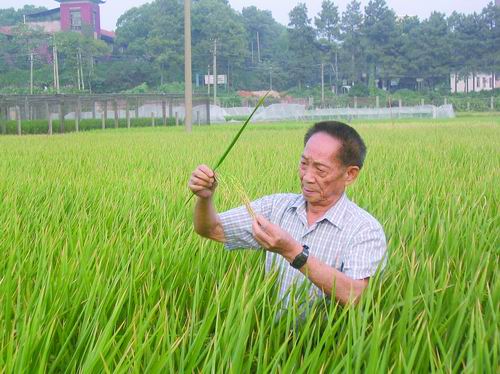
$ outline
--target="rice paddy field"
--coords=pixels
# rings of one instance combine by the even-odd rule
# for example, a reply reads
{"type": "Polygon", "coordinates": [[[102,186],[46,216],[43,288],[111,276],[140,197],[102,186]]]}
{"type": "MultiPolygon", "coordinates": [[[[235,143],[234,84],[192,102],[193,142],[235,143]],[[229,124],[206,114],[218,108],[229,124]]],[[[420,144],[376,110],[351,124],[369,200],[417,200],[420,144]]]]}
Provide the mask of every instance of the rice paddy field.
{"type": "MultiPolygon", "coordinates": [[[[380,220],[388,237],[389,261],[386,270],[371,281],[358,306],[343,307],[334,302],[311,306],[305,315],[293,304],[277,319],[281,307],[276,297],[277,276],[264,274],[263,251],[226,252],[221,245],[198,238],[192,227],[192,202],[186,207],[188,176],[199,163],[214,164],[239,128],[235,125],[195,127],[191,135],[178,128],[121,129],[48,136],[0,136],[0,373],[75,373],[241,372],[323,373],[422,373],[433,372],[498,373],[500,358],[499,306],[500,302],[499,260],[500,254],[500,116],[468,116],[449,120],[432,120],[353,123],[368,145],[367,162],[356,184],[348,190],[349,197],[380,220]]],[[[251,199],[275,192],[300,192],[297,174],[303,136],[310,123],[251,124],[220,168],[220,174],[237,180],[251,199]]],[[[217,191],[216,204],[221,211],[241,204],[240,196],[230,183],[217,191]]]]}

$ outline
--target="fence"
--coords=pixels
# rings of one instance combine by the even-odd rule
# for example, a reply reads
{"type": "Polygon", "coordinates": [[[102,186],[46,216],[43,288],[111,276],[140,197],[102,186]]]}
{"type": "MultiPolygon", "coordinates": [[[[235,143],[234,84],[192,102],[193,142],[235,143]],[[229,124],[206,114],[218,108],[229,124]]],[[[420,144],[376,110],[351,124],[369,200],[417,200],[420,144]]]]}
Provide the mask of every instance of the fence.
{"type": "MultiPolygon", "coordinates": [[[[120,94],[98,95],[71,95],[29,95],[25,96],[11,95],[0,96],[0,128],[2,134],[57,133],[95,129],[116,128],[125,127],[182,125],[185,117],[184,95],[175,94],[120,94]]],[[[193,107],[192,111],[193,125],[210,124],[210,106],[208,97],[196,95],[193,98],[193,107]]]]}
{"type": "MultiPolygon", "coordinates": [[[[110,94],[106,95],[56,95],[0,96],[0,134],[20,134],[60,133],[95,129],[155,126],[182,125],[185,115],[184,96],[179,94],[110,94]]],[[[455,111],[491,111],[500,110],[500,97],[482,98],[471,98],[443,97],[430,100],[422,99],[396,99],[388,97],[360,97],[338,96],[321,104],[311,98],[303,99],[294,99],[290,98],[266,100],[266,105],[260,108],[254,116],[254,121],[339,119],[428,118],[452,118],[455,111]]],[[[247,100],[247,106],[224,108],[210,104],[210,99],[206,96],[194,95],[193,100],[192,118],[194,124],[224,123],[228,121],[243,121],[251,112],[254,104],[251,99],[247,100]]]]}
{"type": "MultiPolygon", "coordinates": [[[[308,109],[325,108],[333,109],[334,108],[368,108],[372,109],[379,108],[398,108],[431,105],[438,107],[451,104],[455,112],[479,111],[477,112],[500,111],[500,96],[482,97],[465,97],[443,96],[437,96],[430,98],[401,98],[389,96],[384,97],[378,96],[361,97],[342,95],[326,98],[322,103],[320,99],[311,97],[307,98],[298,98],[286,97],[279,99],[269,97],[266,101],[267,104],[294,104],[305,105],[308,109]]],[[[242,99],[242,107],[252,107],[256,105],[258,98],[253,97],[242,99]]],[[[231,110],[231,106],[225,108],[231,110]]]]}

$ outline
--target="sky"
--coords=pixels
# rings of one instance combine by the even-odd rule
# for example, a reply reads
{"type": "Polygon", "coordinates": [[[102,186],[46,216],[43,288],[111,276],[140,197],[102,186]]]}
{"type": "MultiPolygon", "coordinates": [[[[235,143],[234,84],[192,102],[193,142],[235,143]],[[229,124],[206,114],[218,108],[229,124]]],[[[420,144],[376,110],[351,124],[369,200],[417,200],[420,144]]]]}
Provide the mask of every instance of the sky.
{"type": "MultiPolygon", "coordinates": [[[[408,15],[412,16],[416,15],[422,19],[428,17],[432,11],[438,11],[449,15],[455,10],[462,13],[468,14],[475,11],[479,12],[488,4],[490,0],[387,0],[387,4],[400,16],[408,15]]],[[[229,2],[234,9],[241,11],[243,7],[247,7],[253,5],[262,10],[270,10],[277,21],[285,25],[288,25],[288,14],[295,5],[301,2],[305,3],[308,9],[310,18],[314,19],[314,17],[321,9],[321,0],[229,0],[229,2]]],[[[101,27],[108,30],[114,30],[118,18],[129,9],[152,1],[150,0],[106,0],[105,4],[101,5],[101,27]]],[[[7,8],[12,7],[19,8],[27,4],[42,6],[49,8],[54,8],[58,6],[57,2],[53,0],[14,0],[0,0],[0,8],[7,8]]],[[[351,0],[334,0],[334,2],[339,8],[340,12],[344,11],[346,6],[351,0]]],[[[368,0],[361,0],[363,8],[368,2],[368,0]]]]}

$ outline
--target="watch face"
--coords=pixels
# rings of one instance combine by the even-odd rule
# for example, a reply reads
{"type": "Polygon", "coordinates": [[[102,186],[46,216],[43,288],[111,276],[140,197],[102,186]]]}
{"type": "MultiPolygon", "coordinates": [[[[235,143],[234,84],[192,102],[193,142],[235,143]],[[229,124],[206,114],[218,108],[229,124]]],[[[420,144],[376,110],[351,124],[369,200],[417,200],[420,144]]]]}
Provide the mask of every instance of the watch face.
{"type": "Polygon", "coordinates": [[[292,264],[295,268],[299,269],[306,263],[307,259],[307,257],[302,254],[301,254],[299,255],[298,255],[292,264]]]}
{"type": "Polygon", "coordinates": [[[296,257],[292,263],[291,264],[293,268],[300,269],[306,263],[309,255],[309,247],[305,245],[303,247],[303,251],[298,255],[296,257]]]}

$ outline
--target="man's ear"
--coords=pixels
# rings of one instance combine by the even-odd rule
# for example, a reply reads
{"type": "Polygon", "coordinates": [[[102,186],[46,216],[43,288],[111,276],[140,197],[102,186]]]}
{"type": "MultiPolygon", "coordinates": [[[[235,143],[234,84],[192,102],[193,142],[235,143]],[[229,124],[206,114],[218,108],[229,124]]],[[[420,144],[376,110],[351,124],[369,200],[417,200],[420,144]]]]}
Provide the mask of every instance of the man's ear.
{"type": "Polygon", "coordinates": [[[360,170],[361,169],[357,166],[349,166],[346,168],[345,175],[345,185],[348,186],[352,184],[357,178],[359,174],[360,170]]]}

